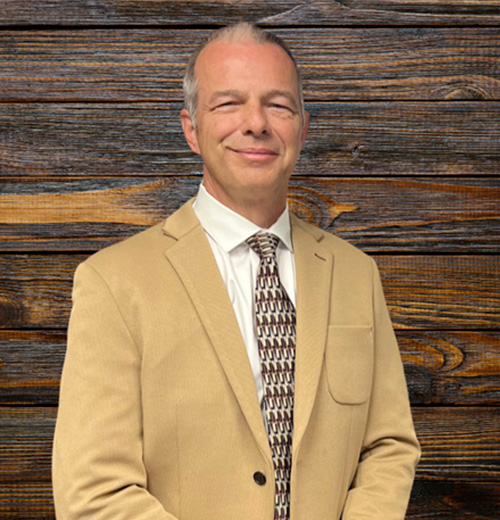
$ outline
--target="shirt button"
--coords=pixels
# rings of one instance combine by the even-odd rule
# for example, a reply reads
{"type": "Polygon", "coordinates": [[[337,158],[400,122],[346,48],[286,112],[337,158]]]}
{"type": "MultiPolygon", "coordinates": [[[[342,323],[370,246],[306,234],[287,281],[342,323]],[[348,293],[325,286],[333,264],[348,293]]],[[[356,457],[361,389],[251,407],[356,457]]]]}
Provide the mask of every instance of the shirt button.
{"type": "Polygon", "coordinates": [[[266,484],[266,477],[262,472],[258,471],[253,474],[254,481],[255,481],[258,485],[263,486],[266,484]]]}

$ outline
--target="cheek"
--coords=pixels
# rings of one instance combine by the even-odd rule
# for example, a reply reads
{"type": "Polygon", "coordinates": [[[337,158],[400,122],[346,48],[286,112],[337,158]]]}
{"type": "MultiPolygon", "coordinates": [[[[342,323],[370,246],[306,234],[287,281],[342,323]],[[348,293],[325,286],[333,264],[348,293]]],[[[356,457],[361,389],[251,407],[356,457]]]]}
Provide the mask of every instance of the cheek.
{"type": "Polygon", "coordinates": [[[215,117],[211,124],[210,131],[212,138],[213,139],[220,142],[230,137],[240,128],[241,124],[240,117],[236,114],[228,114],[226,115],[222,115],[215,117]]]}
{"type": "Polygon", "coordinates": [[[272,120],[271,125],[275,134],[285,143],[290,146],[301,142],[302,126],[298,120],[283,117],[281,118],[276,117],[272,120]]]}
{"type": "Polygon", "coordinates": [[[295,128],[292,129],[288,128],[284,128],[280,133],[281,139],[290,153],[295,153],[300,151],[302,140],[302,136],[301,131],[295,128]]]}

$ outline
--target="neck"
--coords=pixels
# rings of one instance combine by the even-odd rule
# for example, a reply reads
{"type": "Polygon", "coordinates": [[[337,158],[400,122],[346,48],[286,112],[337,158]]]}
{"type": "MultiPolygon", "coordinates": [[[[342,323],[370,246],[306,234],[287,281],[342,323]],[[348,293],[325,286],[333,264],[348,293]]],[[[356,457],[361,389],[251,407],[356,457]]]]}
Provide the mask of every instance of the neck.
{"type": "Polygon", "coordinates": [[[251,192],[246,193],[246,197],[231,197],[224,191],[214,189],[213,185],[204,181],[205,188],[209,194],[222,204],[258,226],[266,229],[272,226],[278,219],[286,208],[286,192],[277,194],[270,196],[271,190],[266,190],[264,195],[258,196],[251,192]]]}
{"type": "Polygon", "coordinates": [[[254,206],[250,206],[240,207],[239,209],[231,208],[231,209],[258,226],[265,229],[270,228],[279,218],[285,209],[286,205],[285,202],[279,205],[275,202],[270,203],[272,204],[266,205],[261,203],[254,206]]]}

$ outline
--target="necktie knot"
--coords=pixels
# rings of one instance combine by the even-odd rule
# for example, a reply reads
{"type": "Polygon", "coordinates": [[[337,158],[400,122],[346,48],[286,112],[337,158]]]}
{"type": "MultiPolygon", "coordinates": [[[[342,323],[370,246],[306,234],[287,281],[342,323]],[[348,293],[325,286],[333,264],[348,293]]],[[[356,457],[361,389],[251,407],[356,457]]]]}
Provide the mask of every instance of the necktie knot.
{"type": "Polygon", "coordinates": [[[266,259],[272,258],[275,256],[276,250],[280,240],[278,237],[270,233],[258,232],[250,237],[246,240],[247,244],[255,251],[261,260],[266,259]]]}

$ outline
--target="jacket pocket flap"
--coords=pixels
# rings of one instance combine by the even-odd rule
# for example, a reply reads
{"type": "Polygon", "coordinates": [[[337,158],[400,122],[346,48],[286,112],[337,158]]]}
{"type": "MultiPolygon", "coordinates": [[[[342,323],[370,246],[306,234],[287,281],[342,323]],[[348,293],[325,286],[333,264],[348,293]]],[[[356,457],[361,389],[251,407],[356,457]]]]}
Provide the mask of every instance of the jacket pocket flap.
{"type": "Polygon", "coordinates": [[[371,326],[329,326],[326,353],[326,367],[329,390],[333,398],[341,404],[360,404],[366,401],[370,394],[373,376],[373,332],[371,326]]]}

